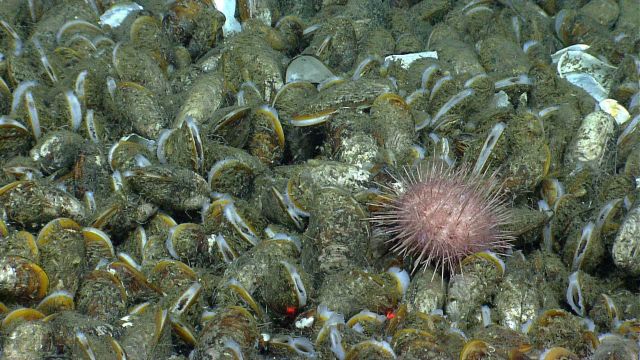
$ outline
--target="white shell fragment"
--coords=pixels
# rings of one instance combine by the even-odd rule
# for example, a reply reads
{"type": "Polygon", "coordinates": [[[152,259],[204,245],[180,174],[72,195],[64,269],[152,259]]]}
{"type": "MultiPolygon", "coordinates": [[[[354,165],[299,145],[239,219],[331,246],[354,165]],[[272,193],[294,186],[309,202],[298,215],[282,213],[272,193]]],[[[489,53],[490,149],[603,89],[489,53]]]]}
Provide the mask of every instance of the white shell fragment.
{"type": "Polygon", "coordinates": [[[120,3],[113,6],[103,13],[100,17],[99,24],[102,26],[109,26],[112,28],[116,28],[120,26],[129,15],[135,12],[143,10],[143,7],[138,4],[134,2],[129,2],[127,3],[120,3]]]}
{"type": "Polygon", "coordinates": [[[595,100],[600,101],[604,100],[607,96],[611,88],[616,68],[585,52],[569,50],[562,54],[557,63],[557,71],[560,77],[581,88],[591,95],[595,100]]]}
{"type": "Polygon", "coordinates": [[[223,13],[226,19],[225,23],[222,28],[224,36],[226,36],[232,33],[239,32],[242,30],[241,25],[234,16],[236,8],[236,0],[215,0],[214,4],[217,10],[223,13]]]}
{"type": "Polygon", "coordinates": [[[574,85],[583,89],[597,101],[601,101],[607,97],[609,91],[605,88],[599,83],[590,75],[583,73],[568,73],[564,78],[569,82],[574,85]]]}
{"type": "Polygon", "coordinates": [[[630,115],[626,108],[618,103],[615,99],[604,99],[598,103],[601,110],[607,113],[613,117],[618,125],[622,125],[628,121],[630,117],[630,115]]]}
{"type": "Polygon", "coordinates": [[[426,51],[422,52],[412,53],[407,54],[397,55],[390,55],[384,58],[384,64],[399,60],[401,68],[408,69],[411,64],[417,60],[421,59],[426,58],[438,59],[438,55],[436,51],[426,51]]]}
{"type": "Polygon", "coordinates": [[[608,141],[613,137],[615,120],[610,115],[603,111],[594,111],[584,118],[580,127],[575,135],[566,155],[565,159],[566,163],[578,167],[582,165],[588,165],[592,167],[598,167],[604,155],[608,141]]]}
{"type": "Polygon", "coordinates": [[[286,83],[297,81],[308,81],[312,83],[321,83],[326,80],[335,77],[335,76],[328,67],[323,64],[320,60],[313,56],[309,55],[301,55],[294,58],[287,67],[286,74],[286,83]]]}
{"type": "Polygon", "coordinates": [[[637,206],[629,212],[621,226],[619,231],[614,241],[612,251],[612,255],[615,265],[622,270],[629,273],[632,277],[640,275],[640,206],[637,206]]]}
{"type": "Polygon", "coordinates": [[[563,55],[569,51],[585,51],[589,49],[591,45],[581,44],[576,44],[569,46],[559,50],[550,56],[553,64],[557,64],[560,59],[563,55]]]}

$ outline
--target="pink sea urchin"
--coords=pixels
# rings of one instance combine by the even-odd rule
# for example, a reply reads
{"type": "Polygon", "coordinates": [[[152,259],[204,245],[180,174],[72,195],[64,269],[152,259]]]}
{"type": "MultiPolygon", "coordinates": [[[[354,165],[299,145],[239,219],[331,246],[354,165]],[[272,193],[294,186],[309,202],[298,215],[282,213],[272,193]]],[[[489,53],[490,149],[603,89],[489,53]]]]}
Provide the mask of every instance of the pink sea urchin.
{"type": "Polygon", "coordinates": [[[413,271],[420,267],[434,266],[435,270],[455,272],[464,257],[477,252],[489,250],[502,253],[511,247],[512,236],[503,228],[510,220],[509,211],[504,205],[503,191],[495,175],[476,174],[464,165],[455,169],[440,162],[434,162],[427,166],[417,167],[405,167],[403,174],[395,176],[396,184],[392,186],[383,186],[386,191],[382,201],[379,205],[381,209],[373,214],[371,220],[374,225],[390,236],[391,250],[401,255],[413,257],[413,271]]]}

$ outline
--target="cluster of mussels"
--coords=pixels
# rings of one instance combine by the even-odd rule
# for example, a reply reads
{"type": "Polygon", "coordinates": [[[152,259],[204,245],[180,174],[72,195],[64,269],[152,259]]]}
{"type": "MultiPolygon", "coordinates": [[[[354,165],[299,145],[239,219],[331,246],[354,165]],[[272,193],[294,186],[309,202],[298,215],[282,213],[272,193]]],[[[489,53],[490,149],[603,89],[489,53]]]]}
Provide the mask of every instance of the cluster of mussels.
{"type": "Polygon", "coordinates": [[[640,88],[640,8],[636,0],[373,0],[192,0],[123,2],[112,0],[1,0],[0,13],[0,127],[0,359],[8,359],[438,359],[637,359],[640,348],[640,88]],[[382,196],[376,185],[396,186],[386,169],[416,165],[436,158],[454,167],[466,162],[479,172],[497,172],[510,196],[515,250],[506,260],[486,251],[464,259],[461,272],[444,279],[428,268],[408,276],[411,260],[389,254],[386,236],[367,222],[382,196]]]}

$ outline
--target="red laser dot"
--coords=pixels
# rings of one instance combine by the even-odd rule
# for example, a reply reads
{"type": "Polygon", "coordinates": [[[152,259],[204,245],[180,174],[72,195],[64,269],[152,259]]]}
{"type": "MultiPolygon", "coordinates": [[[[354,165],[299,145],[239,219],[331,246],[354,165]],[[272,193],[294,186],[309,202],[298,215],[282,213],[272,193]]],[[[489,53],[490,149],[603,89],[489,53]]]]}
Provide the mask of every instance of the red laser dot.
{"type": "Polygon", "coordinates": [[[292,306],[288,306],[285,311],[287,316],[289,316],[291,317],[296,315],[297,309],[296,307],[292,306]]]}
{"type": "Polygon", "coordinates": [[[390,320],[396,317],[396,314],[392,311],[394,310],[388,310],[386,313],[386,317],[389,321],[390,320]]]}

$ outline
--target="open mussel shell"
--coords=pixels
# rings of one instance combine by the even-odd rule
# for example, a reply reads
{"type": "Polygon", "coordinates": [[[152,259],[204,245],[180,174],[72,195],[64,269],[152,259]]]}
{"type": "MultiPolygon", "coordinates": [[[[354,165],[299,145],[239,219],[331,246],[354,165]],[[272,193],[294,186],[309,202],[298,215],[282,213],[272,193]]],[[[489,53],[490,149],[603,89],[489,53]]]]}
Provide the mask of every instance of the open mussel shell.
{"type": "Polygon", "coordinates": [[[249,153],[257,157],[263,163],[267,165],[272,165],[280,163],[284,155],[285,147],[285,134],[277,112],[275,109],[269,106],[264,105],[254,110],[252,121],[253,132],[249,139],[249,153]]]}
{"type": "Polygon", "coordinates": [[[249,206],[245,201],[234,199],[227,195],[223,195],[204,207],[202,214],[202,223],[208,234],[221,234],[226,240],[226,242],[233,243],[232,248],[239,250],[245,250],[257,245],[261,240],[261,230],[266,226],[265,221],[257,211],[249,206]]]}
{"type": "Polygon", "coordinates": [[[152,151],[153,149],[153,142],[151,141],[136,135],[135,136],[131,135],[121,139],[110,147],[108,153],[108,163],[112,170],[125,171],[139,166],[141,157],[150,161],[154,161],[155,157],[152,151]]]}
{"type": "Polygon", "coordinates": [[[189,346],[194,347],[197,343],[197,333],[195,329],[189,323],[174,315],[170,315],[170,319],[171,325],[173,331],[178,337],[182,341],[189,346]]]}
{"type": "Polygon", "coordinates": [[[260,304],[248,290],[238,280],[231,278],[224,287],[219,289],[217,296],[221,304],[238,304],[252,311],[257,320],[263,319],[265,314],[260,304]]]}

